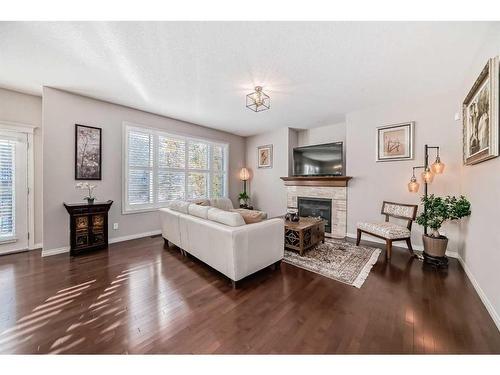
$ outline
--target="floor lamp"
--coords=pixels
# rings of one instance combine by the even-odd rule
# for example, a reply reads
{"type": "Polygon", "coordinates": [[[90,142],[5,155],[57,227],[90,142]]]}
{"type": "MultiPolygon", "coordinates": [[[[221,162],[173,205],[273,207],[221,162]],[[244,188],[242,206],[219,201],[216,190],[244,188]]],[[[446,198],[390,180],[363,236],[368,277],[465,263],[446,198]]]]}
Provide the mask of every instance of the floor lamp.
{"type": "MultiPolygon", "coordinates": [[[[247,192],[247,180],[249,180],[250,176],[250,174],[247,168],[243,167],[244,168],[241,168],[239,175],[240,180],[244,181],[243,182],[244,191],[243,193],[245,197],[248,197],[247,192]]],[[[245,206],[248,206],[248,203],[245,203],[245,206]]]]}
{"type": "MultiPolygon", "coordinates": [[[[415,175],[415,169],[423,169],[421,176],[424,183],[424,197],[427,198],[428,194],[428,185],[432,182],[435,175],[442,174],[446,165],[441,161],[439,153],[440,149],[439,146],[430,146],[426,144],[424,147],[424,165],[418,166],[414,166],[412,176],[410,181],[408,184],[408,191],[416,193],[419,191],[420,184],[419,184],[415,175]],[[437,155],[435,161],[430,167],[429,164],[429,150],[437,150],[437,155]]],[[[424,249],[424,261],[435,264],[437,262],[442,262],[427,254],[426,254],[424,249]]],[[[424,234],[427,235],[428,231],[427,225],[424,225],[424,234]]],[[[426,207],[424,204],[424,213],[426,213],[426,207]]]]}

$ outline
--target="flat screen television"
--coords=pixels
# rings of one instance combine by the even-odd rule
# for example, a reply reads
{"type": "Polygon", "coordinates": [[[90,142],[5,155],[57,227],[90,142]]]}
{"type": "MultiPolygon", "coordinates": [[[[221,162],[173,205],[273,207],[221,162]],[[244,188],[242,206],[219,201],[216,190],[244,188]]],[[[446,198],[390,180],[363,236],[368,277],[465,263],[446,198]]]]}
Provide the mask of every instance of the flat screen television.
{"type": "Polygon", "coordinates": [[[344,174],[343,142],[337,142],[325,144],[301,147],[293,148],[294,171],[293,169],[294,176],[343,176],[344,174]]]}

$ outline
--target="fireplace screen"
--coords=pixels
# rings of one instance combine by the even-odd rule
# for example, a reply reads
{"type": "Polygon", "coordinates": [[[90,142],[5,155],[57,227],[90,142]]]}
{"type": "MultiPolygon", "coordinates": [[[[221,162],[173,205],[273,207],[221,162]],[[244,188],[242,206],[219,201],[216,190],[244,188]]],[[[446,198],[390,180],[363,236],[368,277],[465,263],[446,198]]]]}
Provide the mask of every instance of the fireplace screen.
{"type": "Polygon", "coordinates": [[[331,223],[332,203],[331,199],[316,198],[312,198],[298,197],[297,204],[298,202],[298,208],[299,216],[304,217],[319,217],[323,218],[326,222],[325,227],[325,232],[331,233],[331,223]]]}

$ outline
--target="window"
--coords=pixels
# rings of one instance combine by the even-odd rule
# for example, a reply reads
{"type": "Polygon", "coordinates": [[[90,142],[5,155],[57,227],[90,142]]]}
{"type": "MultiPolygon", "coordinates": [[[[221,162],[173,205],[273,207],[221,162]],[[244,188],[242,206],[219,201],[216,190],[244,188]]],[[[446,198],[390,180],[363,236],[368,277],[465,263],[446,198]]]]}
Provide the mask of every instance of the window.
{"type": "Polygon", "coordinates": [[[15,199],[14,195],[15,163],[15,148],[16,144],[15,141],[8,139],[0,139],[0,240],[15,236],[14,218],[15,214],[15,199]]]}
{"type": "Polygon", "coordinates": [[[223,197],[227,196],[227,156],[228,148],[227,144],[170,134],[158,130],[139,127],[128,124],[124,124],[124,173],[125,179],[123,197],[124,212],[130,212],[153,209],[165,206],[169,201],[182,199],[211,198],[223,197]]]}

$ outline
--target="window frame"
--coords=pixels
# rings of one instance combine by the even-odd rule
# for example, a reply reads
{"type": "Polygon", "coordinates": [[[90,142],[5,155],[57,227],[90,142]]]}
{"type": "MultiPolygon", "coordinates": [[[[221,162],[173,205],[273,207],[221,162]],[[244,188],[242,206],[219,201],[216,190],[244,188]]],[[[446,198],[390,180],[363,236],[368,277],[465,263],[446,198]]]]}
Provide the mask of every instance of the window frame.
{"type": "Polygon", "coordinates": [[[124,121],[122,124],[122,214],[129,214],[145,212],[151,212],[167,206],[172,200],[162,202],[158,202],[158,181],[159,171],[175,172],[184,172],[184,200],[188,200],[188,179],[189,173],[207,173],[207,199],[210,199],[211,191],[211,176],[217,172],[212,169],[212,145],[222,146],[224,151],[223,180],[223,193],[222,197],[228,197],[229,163],[229,143],[227,142],[207,137],[207,138],[194,137],[189,135],[151,127],[130,122],[124,121]],[[153,154],[152,159],[153,163],[152,167],[136,168],[139,170],[146,170],[148,169],[152,171],[152,203],[130,205],[128,199],[128,175],[129,169],[128,146],[128,137],[129,131],[135,131],[141,132],[152,135],[152,150],[153,154]],[[159,164],[159,143],[158,141],[160,136],[180,139],[185,141],[185,164],[184,168],[161,167],[159,164]],[[190,141],[204,143],[209,145],[208,152],[208,169],[189,169],[189,149],[188,145],[190,141]]]}
{"type": "MultiPolygon", "coordinates": [[[[42,247],[42,245],[34,242],[35,224],[34,209],[35,205],[34,196],[35,166],[34,149],[34,138],[35,130],[40,126],[22,123],[0,120],[0,131],[12,132],[26,136],[27,142],[27,218],[28,240],[28,250],[36,249],[42,247]]],[[[18,241],[15,239],[10,242],[18,241]]]]}

